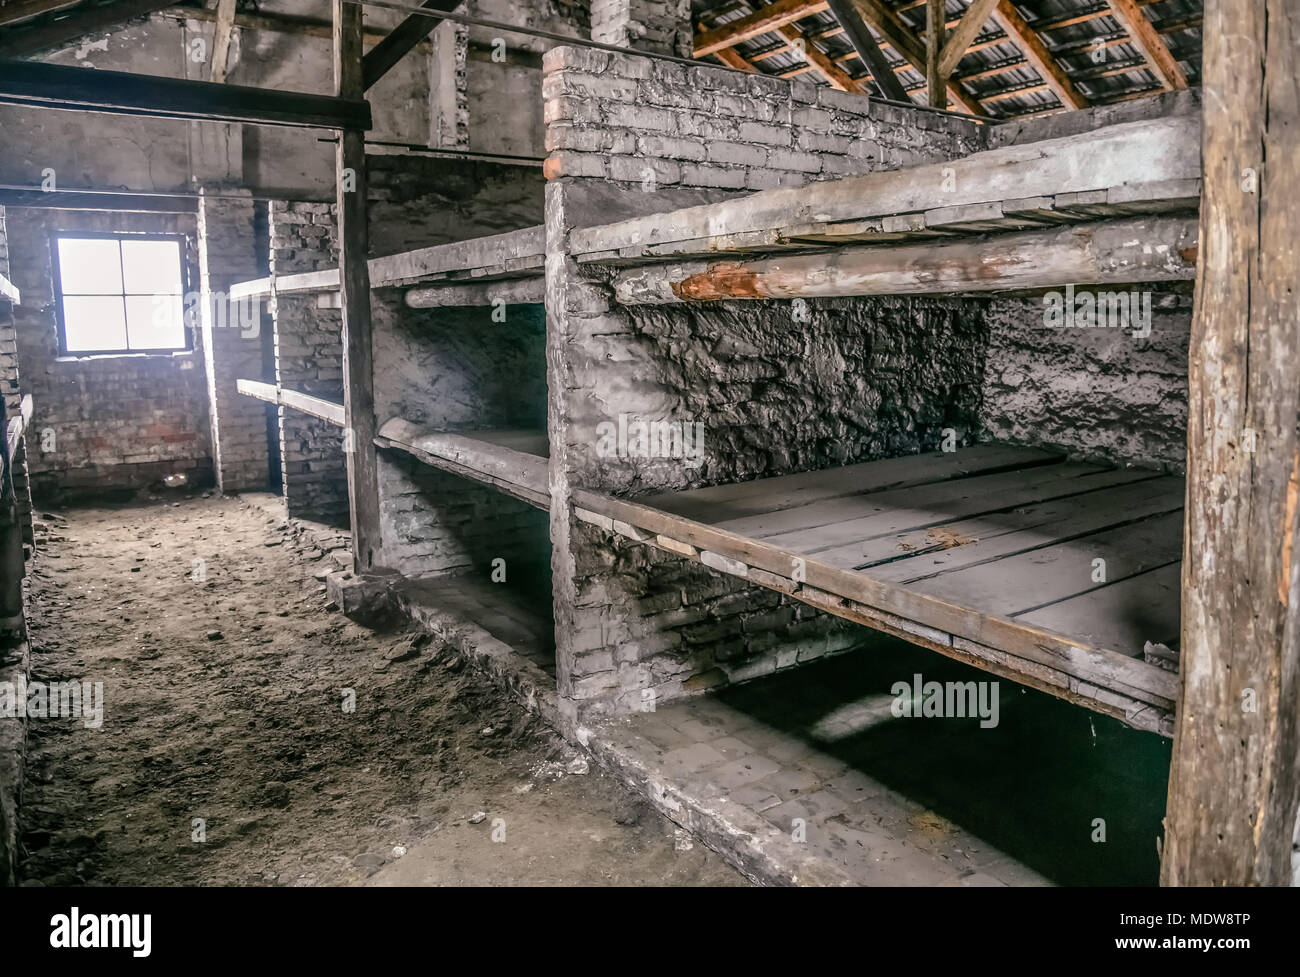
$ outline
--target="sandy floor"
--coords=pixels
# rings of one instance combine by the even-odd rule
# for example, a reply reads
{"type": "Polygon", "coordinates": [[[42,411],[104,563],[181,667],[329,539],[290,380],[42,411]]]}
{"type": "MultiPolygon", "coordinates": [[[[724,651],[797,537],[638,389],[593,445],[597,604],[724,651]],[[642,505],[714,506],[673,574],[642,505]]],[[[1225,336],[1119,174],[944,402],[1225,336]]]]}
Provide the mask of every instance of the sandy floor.
{"type": "Polygon", "coordinates": [[[38,511],[38,553],[28,582],[34,680],[103,682],[105,715],[97,730],[74,718],[31,719],[23,821],[24,884],[298,885],[381,884],[746,884],[720,858],[686,838],[623,787],[592,769],[536,719],[510,703],[453,653],[408,634],[372,632],[328,610],[319,576],[336,566],[329,554],[285,522],[239,499],[194,497],[124,507],[38,511]]]}

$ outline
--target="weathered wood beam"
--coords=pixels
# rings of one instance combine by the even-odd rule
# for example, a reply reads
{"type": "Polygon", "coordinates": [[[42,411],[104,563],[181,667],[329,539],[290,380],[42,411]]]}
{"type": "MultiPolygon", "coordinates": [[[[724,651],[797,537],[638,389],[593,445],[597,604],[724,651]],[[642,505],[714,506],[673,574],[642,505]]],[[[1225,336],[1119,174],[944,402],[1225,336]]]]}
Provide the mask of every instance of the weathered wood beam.
{"type": "Polygon", "coordinates": [[[1205,177],[1201,214],[1202,249],[1190,346],[1186,558],[1183,563],[1181,662],[1182,701],[1177,711],[1162,860],[1162,883],[1191,886],[1286,886],[1291,882],[1292,842],[1300,799],[1300,479],[1300,387],[1295,378],[1300,355],[1295,272],[1300,260],[1295,230],[1300,224],[1300,11],[1291,0],[1207,0],[1205,12],[1203,140],[1205,177]]]}
{"type": "MultiPolygon", "coordinates": [[[[369,52],[364,55],[362,71],[362,91],[368,90],[408,53],[427,38],[430,33],[442,22],[442,18],[414,13],[409,15],[369,52]]],[[[449,12],[458,5],[459,0],[423,0],[420,7],[433,11],[449,12]]]]}
{"type": "MultiPolygon", "coordinates": [[[[866,23],[872,27],[894,50],[924,76],[926,75],[926,55],[924,46],[897,15],[877,0],[850,0],[866,23]]],[[[948,96],[953,102],[972,115],[982,116],[986,114],[978,102],[957,85],[948,85],[948,96]]]]}
{"type": "Polygon", "coordinates": [[[946,75],[941,69],[941,58],[945,37],[946,0],[928,0],[927,8],[926,39],[926,62],[927,100],[930,107],[945,108],[947,103],[946,92],[946,75]]]}
{"type": "Polygon", "coordinates": [[[1186,75],[1161,36],[1139,8],[1135,0],[1108,0],[1116,18],[1126,29],[1133,43],[1142,53],[1166,89],[1187,89],[1188,83],[1186,75]]]}
{"type": "Polygon", "coordinates": [[[1141,282],[1191,280],[1195,275],[1196,221],[1188,217],[1106,221],[1031,232],[938,240],[917,244],[842,248],[831,252],[749,260],[699,261],[642,266],[615,274],[613,285],[616,298],[623,305],[685,303],[751,299],[829,298],[874,295],[973,293],[1046,288],[1068,284],[1113,285],[1141,282]]]}
{"type": "Polygon", "coordinates": [[[999,0],[972,0],[956,28],[944,44],[938,66],[940,74],[946,78],[952,75],[961,59],[983,27],[991,19],[993,10],[999,0]]]}
{"type": "Polygon", "coordinates": [[[993,15],[1005,33],[1014,40],[1025,57],[1038,73],[1053,89],[1063,104],[1072,109],[1084,108],[1088,104],[1086,99],[1064,72],[1035,30],[1025,21],[1011,0],[1000,0],[993,15]]]}
{"type": "Polygon", "coordinates": [[[436,287],[412,288],[405,293],[404,300],[406,305],[413,308],[479,307],[492,306],[502,302],[507,305],[518,304],[540,304],[544,303],[545,283],[544,275],[527,278],[468,284],[449,284],[436,287]]]}
{"type": "MultiPolygon", "coordinates": [[[[375,435],[374,382],[367,218],[368,180],[363,131],[353,128],[341,129],[336,150],[338,233],[342,311],[345,441],[354,568],[358,573],[370,570],[381,544],[375,435]]],[[[334,74],[337,97],[347,99],[360,98],[363,92],[362,44],[362,7],[346,0],[332,0],[334,35],[334,74]]]]}
{"type": "Polygon", "coordinates": [[[724,48],[732,47],[763,34],[772,32],[785,25],[827,9],[827,0],[779,0],[750,14],[711,30],[698,34],[695,39],[694,56],[700,58],[724,48]]]}
{"type": "Polygon", "coordinates": [[[277,387],[275,384],[238,378],[236,384],[238,392],[270,403],[291,408],[308,414],[340,427],[345,426],[345,414],[343,405],[307,394],[277,387]]]}
{"type": "Polygon", "coordinates": [[[886,58],[870,29],[862,19],[856,7],[848,0],[829,0],[830,8],[883,97],[899,101],[909,101],[910,97],[897,78],[896,73],[886,58]]]}
{"type": "Polygon", "coordinates": [[[0,206],[6,206],[58,210],[77,210],[158,213],[198,213],[198,197],[186,195],[123,193],[108,191],[24,190],[0,189],[0,206]]]}
{"type": "Polygon", "coordinates": [[[35,107],[205,121],[334,129],[344,127],[361,130],[371,128],[370,105],[360,98],[343,98],[181,79],[174,79],[46,63],[0,60],[0,102],[35,107]]]}
{"type": "Polygon", "coordinates": [[[714,56],[718,58],[725,66],[757,74],[758,69],[746,58],[733,48],[722,48],[714,52],[714,56]]]}
{"type": "MultiPolygon", "coordinates": [[[[57,48],[94,33],[105,31],[134,18],[143,17],[169,6],[174,0],[165,3],[158,0],[118,0],[116,2],[78,11],[73,15],[0,35],[0,58],[22,58],[57,48]]],[[[0,18],[12,8],[13,4],[0,8],[0,18]]],[[[59,3],[49,7],[52,11],[68,4],[59,3]]]]}
{"type": "Polygon", "coordinates": [[[218,0],[213,40],[210,80],[215,83],[225,82],[227,75],[230,43],[232,38],[236,8],[236,0],[218,0]]]}

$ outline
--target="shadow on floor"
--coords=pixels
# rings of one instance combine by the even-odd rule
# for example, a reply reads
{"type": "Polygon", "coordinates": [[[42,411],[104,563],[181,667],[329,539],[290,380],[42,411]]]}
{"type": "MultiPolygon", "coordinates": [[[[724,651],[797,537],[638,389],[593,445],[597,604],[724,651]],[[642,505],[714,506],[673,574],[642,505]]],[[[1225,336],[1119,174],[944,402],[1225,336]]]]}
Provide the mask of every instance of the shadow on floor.
{"type": "Polygon", "coordinates": [[[1161,835],[1172,741],[1130,728],[1120,722],[882,635],[870,638],[864,647],[841,656],[716,693],[722,703],[839,759],[973,833],[1052,880],[1065,885],[1155,885],[1160,864],[1155,840],[1161,835]],[[891,687],[899,680],[911,684],[916,673],[926,682],[998,682],[999,720],[995,728],[981,728],[979,718],[895,718],[890,711],[891,687]],[[1104,821],[1104,842],[1092,840],[1099,830],[1096,819],[1104,821]]]}

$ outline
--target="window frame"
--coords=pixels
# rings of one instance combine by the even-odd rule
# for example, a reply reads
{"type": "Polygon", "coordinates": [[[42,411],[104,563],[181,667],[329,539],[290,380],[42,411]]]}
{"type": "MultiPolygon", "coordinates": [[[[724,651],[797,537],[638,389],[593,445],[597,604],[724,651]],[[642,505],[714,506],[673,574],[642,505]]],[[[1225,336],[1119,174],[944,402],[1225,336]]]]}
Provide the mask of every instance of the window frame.
{"type": "MultiPolygon", "coordinates": [[[[193,352],[195,345],[184,304],[185,296],[193,292],[193,279],[191,266],[187,258],[188,235],[182,233],[121,231],[117,232],[84,231],[71,228],[50,231],[49,240],[55,310],[58,353],[58,357],[115,357],[139,355],[166,356],[193,352]],[[119,261],[122,262],[121,241],[171,241],[177,243],[181,283],[181,322],[184,339],[184,346],[156,348],[134,348],[95,350],[72,350],[68,348],[64,307],[64,295],[59,247],[59,239],[112,240],[119,242],[119,261]]],[[[120,293],[108,293],[102,297],[121,297],[125,305],[126,298],[138,294],[126,292],[124,282],[120,293]]],[[[129,323],[126,342],[130,342],[129,323]]]]}

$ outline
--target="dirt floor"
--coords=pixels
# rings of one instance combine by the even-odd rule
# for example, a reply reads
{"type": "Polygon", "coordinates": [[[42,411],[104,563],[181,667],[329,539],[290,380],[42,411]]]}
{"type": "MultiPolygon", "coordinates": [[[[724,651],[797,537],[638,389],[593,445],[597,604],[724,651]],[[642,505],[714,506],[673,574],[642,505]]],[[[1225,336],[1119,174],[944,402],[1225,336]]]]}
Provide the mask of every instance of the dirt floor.
{"type": "Polygon", "coordinates": [[[507,700],[454,653],[413,634],[373,632],[328,609],[321,580],[342,555],[327,541],[288,524],[262,501],[192,495],[121,506],[37,511],[38,551],[28,580],[33,680],[103,682],[105,714],[99,729],[73,718],[30,719],[22,825],[24,885],[631,884],[738,885],[746,880],[564,744],[544,724],[507,700]]]}

